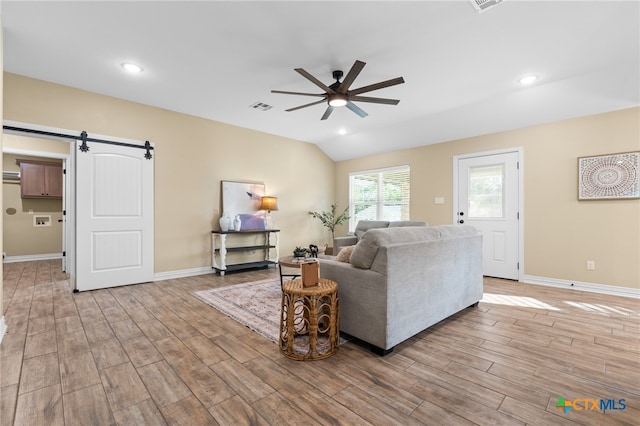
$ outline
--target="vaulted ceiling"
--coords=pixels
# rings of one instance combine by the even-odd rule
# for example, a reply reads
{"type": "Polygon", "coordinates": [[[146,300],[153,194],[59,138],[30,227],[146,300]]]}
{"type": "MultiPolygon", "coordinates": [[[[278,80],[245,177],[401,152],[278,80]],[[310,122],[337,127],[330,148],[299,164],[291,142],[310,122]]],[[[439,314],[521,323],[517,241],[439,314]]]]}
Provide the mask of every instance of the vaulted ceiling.
{"type": "Polygon", "coordinates": [[[333,159],[340,160],[500,131],[640,105],[640,3],[636,1],[537,1],[507,0],[479,14],[468,0],[446,1],[191,1],[69,1],[2,1],[5,71],[316,144],[333,159]],[[327,106],[317,105],[291,112],[284,110],[311,102],[316,98],[270,93],[271,89],[318,93],[322,90],[293,70],[301,67],[329,86],[333,70],[348,71],[356,59],[367,63],[351,88],[402,76],[406,83],[366,94],[370,96],[400,99],[398,106],[358,103],[369,115],[363,119],[344,107],[335,110],[328,120],[320,120],[327,106]],[[145,71],[134,75],[123,72],[122,62],[138,63],[145,71]],[[517,79],[528,74],[538,75],[539,79],[529,86],[520,85],[517,79]],[[251,107],[258,102],[272,107],[266,110],[251,107]]]}

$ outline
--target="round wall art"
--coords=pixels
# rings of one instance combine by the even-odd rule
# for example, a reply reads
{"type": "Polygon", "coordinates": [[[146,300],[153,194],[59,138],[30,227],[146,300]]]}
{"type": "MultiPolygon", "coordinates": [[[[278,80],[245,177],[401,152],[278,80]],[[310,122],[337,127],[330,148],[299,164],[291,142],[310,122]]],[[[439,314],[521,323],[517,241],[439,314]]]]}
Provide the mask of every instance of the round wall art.
{"type": "Polygon", "coordinates": [[[639,170],[640,152],[629,152],[616,154],[579,158],[579,200],[625,199],[640,198],[639,170]]]}

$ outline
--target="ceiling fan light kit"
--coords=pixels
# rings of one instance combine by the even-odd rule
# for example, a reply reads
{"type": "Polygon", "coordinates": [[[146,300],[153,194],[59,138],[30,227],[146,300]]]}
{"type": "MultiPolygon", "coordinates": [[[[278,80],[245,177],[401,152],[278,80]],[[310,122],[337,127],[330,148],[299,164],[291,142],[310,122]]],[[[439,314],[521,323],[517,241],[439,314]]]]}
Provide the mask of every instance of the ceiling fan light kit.
{"type": "Polygon", "coordinates": [[[334,95],[330,95],[328,98],[328,104],[333,107],[341,107],[346,105],[347,103],[347,97],[344,95],[340,94],[336,94],[334,95]]]}
{"type": "Polygon", "coordinates": [[[339,80],[344,76],[343,71],[339,70],[333,71],[333,78],[337,80],[332,84],[328,86],[303,69],[298,67],[294,70],[323,90],[322,94],[272,90],[271,93],[287,94],[305,96],[321,97],[321,100],[295,107],[285,110],[288,112],[327,102],[328,106],[320,120],[326,120],[331,114],[334,108],[345,106],[350,110],[362,118],[366,117],[368,114],[352,102],[365,102],[392,105],[397,105],[400,100],[363,96],[359,96],[360,94],[404,83],[403,77],[399,77],[385,81],[350,90],[349,89],[366,64],[362,61],[356,60],[354,64],[342,82],[339,80]]]}

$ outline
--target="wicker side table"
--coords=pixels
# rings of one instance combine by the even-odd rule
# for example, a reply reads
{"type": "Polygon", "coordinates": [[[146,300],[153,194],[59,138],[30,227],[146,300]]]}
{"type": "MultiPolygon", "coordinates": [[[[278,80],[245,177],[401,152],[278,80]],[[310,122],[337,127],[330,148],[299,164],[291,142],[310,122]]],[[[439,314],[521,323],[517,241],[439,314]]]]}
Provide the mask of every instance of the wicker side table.
{"type": "Polygon", "coordinates": [[[326,358],[337,352],[339,341],[339,309],[338,291],[337,282],[322,278],[317,286],[304,288],[300,278],[284,282],[282,296],[280,330],[280,350],[283,355],[295,360],[313,360],[326,358]]]}

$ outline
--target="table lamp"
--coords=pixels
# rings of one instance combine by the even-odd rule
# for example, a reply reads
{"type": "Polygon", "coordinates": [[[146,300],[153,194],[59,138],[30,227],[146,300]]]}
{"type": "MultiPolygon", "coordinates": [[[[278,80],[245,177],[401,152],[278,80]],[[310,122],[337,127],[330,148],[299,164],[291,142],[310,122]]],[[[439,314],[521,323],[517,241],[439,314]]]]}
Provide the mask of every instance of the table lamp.
{"type": "Polygon", "coordinates": [[[277,201],[277,197],[269,196],[262,196],[261,199],[261,204],[258,210],[266,210],[267,212],[265,219],[265,229],[274,229],[274,225],[271,216],[271,211],[277,211],[278,209],[277,201]]]}

